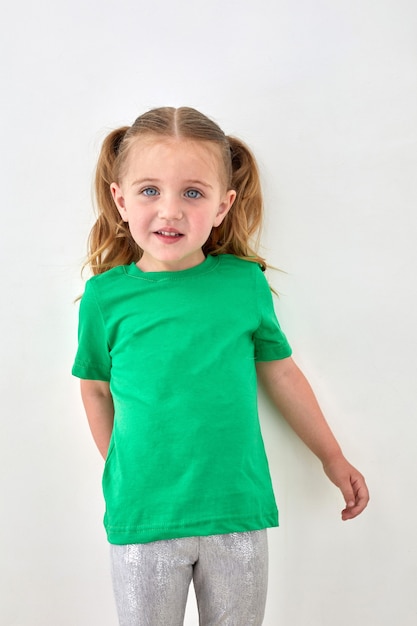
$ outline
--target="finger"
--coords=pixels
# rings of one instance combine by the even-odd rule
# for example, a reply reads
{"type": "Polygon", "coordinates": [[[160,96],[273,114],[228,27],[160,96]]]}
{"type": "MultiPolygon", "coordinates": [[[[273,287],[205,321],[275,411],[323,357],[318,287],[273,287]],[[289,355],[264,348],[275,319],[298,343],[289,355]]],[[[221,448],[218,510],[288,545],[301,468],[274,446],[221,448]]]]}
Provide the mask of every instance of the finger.
{"type": "Polygon", "coordinates": [[[358,486],[355,497],[355,502],[352,507],[347,504],[346,508],[342,512],[342,519],[345,520],[352,519],[358,516],[366,507],[369,501],[369,493],[366,485],[364,481],[359,488],[358,486]]]}
{"type": "Polygon", "coordinates": [[[346,509],[350,509],[354,507],[356,503],[356,496],[350,480],[349,480],[340,485],[340,489],[344,498],[346,505],[346,509]]]}

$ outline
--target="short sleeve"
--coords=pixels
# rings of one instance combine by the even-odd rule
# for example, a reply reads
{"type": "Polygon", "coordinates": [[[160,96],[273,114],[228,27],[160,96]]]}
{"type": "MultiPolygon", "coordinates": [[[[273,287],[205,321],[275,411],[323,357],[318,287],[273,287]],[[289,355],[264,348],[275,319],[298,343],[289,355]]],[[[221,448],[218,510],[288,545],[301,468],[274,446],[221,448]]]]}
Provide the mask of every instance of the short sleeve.
{"type": "Polygon", "coordinates": [[[255,356],[255,361],[265,361],[280,360],[291,356],[292,352],[291,348],[280,326],[275,313],[271,291],[265,276],[260,267],[256,274],[256,298],[260,322],[258,328],[254,334],[255,356]]]}
{"type": "Polygon", "coordinates": [[[80,303],[79,316],[78,339],[78,348],[74,364],[72,370],[72,374],[80,379],[110,381],[111,363],[111,358],[107,339],[107,335],[102,313],[96,296],[94,286],[90,279],[86,284],[85,291],[80,303]]]}

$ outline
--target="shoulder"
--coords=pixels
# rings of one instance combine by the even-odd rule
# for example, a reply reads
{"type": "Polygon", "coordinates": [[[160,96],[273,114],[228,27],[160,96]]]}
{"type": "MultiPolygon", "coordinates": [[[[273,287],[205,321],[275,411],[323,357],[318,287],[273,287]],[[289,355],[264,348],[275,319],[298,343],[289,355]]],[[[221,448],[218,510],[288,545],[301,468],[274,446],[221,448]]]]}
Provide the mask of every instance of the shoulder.
{"type": "Polygon", "coordinates": [[[256,302],[258,292],[265,289],[269,290],[269,287],[261,267],[258,263],[240,258],[233,255],[219,255],[218,270],[217,276],[221,279],[224,288],[229,290],[235,294],[240,290],[244,290],[246,297],[252,298],[253,302],[256,302]]]}
{"type": "Polygon", "coordinates": [[[89,278],[86,282],[85,290],[101,291],[102,289],[106,289],[111,285],[118,282],[126,276],[126,270],[129,266],[122,265],[124,266],[118,266],[100,274],[95,275],[89,278]]]}
{"type": "Polygon", "coordinates": [[[224,254],[218,256],[219,262],[219,268],[232,271],[248,276],[258,276],[259,274],[263,274],[262,270],[259,264],[245,259],[240,258],[230,254],[224,254]]]}
{"type": "Polygon", "coordinates": [[[130,266],[121,265],[123,266],[118,266],[104,272],[100,274],[95,275],[88,279],[86,284],[91,285],[96,285],[107,284],[108,282],[112,282],[126,275],[126,268],[130,266]]]}
{"type": "Polygon", "coordinates": [[[118,266],[102,273],[92,276],[86,281],[84,293],[82,297],[82,301],[94,301],[106,299],[106,294],[117,293],[124,282],[124,277],[126,277],[126,270],[128,266],[118,266]]]}

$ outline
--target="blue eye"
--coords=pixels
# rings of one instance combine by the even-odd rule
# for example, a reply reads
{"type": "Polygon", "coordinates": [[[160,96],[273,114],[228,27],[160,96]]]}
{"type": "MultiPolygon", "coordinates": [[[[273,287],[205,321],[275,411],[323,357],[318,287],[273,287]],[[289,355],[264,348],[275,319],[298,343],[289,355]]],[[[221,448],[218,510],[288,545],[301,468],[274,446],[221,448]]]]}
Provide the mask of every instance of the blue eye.
{"type": "Polygon", "coordinates": [[[193,189],[191,189],[185,192],[186,197],[193,199],[196,199],[201,197],[201,193],[197,190],[193,189]]]}
{"type": "Polygon", "coordinates": [[[143,195],[144,195],[148,197],[153,197],[157,195],[158,195],[159,192],[154,188],[146,188],[142,191],[143,195]]]}

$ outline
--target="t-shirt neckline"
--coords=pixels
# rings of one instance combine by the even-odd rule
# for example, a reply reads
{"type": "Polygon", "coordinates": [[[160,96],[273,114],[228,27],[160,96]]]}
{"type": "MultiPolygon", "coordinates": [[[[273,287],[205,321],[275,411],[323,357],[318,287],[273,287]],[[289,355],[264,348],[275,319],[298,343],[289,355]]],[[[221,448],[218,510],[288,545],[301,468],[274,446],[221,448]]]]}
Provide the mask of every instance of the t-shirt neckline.
{"type": "Polygon", "coordinates": [[[187,269],[175,271],[168,271],[146,272],[142,270],[133,262],[125,267],[126,274],[132,277],[150,281],[173,280],[178,280],[206,273],[214,268],[219,261],[219,257],[210,255],[208,255],[202,263],[187,269]]]}

